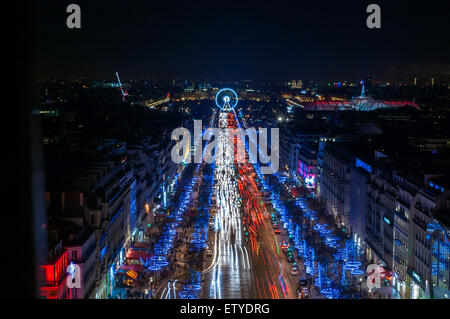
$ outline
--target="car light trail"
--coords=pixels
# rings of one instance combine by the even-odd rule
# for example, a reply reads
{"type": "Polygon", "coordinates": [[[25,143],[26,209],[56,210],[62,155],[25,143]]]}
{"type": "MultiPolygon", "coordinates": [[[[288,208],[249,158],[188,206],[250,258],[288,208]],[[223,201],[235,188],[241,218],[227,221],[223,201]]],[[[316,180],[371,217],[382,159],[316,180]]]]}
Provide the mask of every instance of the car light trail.
{"type": "Polygon", "coordinates": [[[174,299],[177,299],[176,290],[176,283],[178,280],[178,279],[174,281],[172,287],[173,287],[174,299]]]}
{"type": "Polygon", "coordinates": [[[242,280],[250,281],[251,275],[250,270],[251,266],[247,250],[243,245],[242,234],[241,198],[239,193],[233,151],[228,142],[229,138],[226,130],[223,130],[228,127],[228,113],[221,112],[218,119],[219,123],[219,132],[215,164],[214,180],[215,182],[215,196],[217,208],[214,223],[215,228],[214,243],[214,257],[212,263],[204,272],[210,279],[210,297],[217,298],[221,298],[224,292],[229,292],[230,288],[223,287],[222,283],[227,277],[227,283],[235,290],[237,295],[232,297],[241,298],[243,293],[235,289],[243,285],[242,280]]]}

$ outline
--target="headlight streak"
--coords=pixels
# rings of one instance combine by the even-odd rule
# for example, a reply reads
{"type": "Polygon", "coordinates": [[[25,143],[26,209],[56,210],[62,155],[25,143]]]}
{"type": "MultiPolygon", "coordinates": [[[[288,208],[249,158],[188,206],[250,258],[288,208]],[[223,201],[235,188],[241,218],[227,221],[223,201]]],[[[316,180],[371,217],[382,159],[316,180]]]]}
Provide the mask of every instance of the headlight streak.
{"type": "Polygon", "coordinates": [[[171,293],[170,280],[167,285],[167,294],[165,298],[166,299],[170,299],[170,291],[171,293]]]}
{"type": "Polygon", "coordinates": [[[228,113],[222,112],[219,115],[219,132],[216,156],[215,161],[216,165],[215,172],[215,197],[217,206],[217,210],[214,221],[215,234],[213,263],[202,273],[208,273],[212,271],[210,287],[211,296],[215,298],[221,298],[222,294],[222,289],[221,284],[223,272],[227,269],[227,277],[231,278],[231,284],[236,287],[240,287],[240,274],[241,270],[250,270],[250,264],[248,253],[242,241],[242,219],[240,211],[241,201],[240,195],[237,187],[233,145],[229,144],[228,132],[224,129],[228,127],[228,113]],[[229,271],[226,267],[230,267],[229,271]]]}
{"type": "Polygon", "coordinates": [[[173,286],[171,287],[173,287],[174,299],[177,299],[176,290],[176,283],[178,280],[178,279],[173,282],[173,286]]]}
{"type": "Polygon", "coordinates": [[[160,297],[160,299],[165,299],[167,298],[163,298],[167,289],[167,287],[165,287],[160,297]]]}

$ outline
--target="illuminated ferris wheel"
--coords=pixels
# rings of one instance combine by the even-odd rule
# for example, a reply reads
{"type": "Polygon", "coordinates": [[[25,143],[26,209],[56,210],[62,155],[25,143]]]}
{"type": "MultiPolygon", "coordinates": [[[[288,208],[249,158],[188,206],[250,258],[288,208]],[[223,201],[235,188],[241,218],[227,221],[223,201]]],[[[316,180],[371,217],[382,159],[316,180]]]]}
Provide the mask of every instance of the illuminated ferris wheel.
{"type": "Polygon", "coordinates": [[[224,88],[220,90],[216,94],[215,98],[215,102],[218,107],[223,111],[226,112],[231,112],[236,106],[238,102],[238,97],[237,93],[233,90],[229,88],[224,88]]]}

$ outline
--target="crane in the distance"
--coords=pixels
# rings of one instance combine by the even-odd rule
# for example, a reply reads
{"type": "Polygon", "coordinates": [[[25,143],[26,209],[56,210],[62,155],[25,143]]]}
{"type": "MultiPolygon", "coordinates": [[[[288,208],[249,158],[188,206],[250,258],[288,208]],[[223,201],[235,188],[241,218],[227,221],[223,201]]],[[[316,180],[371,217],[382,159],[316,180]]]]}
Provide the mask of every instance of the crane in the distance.
{"type": "Polygon", "coordinates": [[[128,92],[125,90],[124,89],[119,76],[118,72],[116,72],[116,77],[118,81],[122,95],[122,98],[124,102],[125,100],[125,96],[128,96],[128,92]]]}

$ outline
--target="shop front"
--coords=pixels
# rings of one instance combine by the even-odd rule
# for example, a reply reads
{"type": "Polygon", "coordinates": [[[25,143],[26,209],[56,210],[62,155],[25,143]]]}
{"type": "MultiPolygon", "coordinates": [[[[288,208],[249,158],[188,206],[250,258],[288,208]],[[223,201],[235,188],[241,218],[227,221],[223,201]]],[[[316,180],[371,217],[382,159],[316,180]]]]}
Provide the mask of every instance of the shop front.
{"type": "Polygon", "coordinates": [[[106,299],[107,295],[107,290],[106,277],[103,277],[100,281],[100,283],[96,291],[96,299],[106,299]]]}
{"type": "Polygon", "coordinates": [[[392,278],[392,285],[394,288],[399,294],[402,299],[405,298],[406,298],[407,293],[407,289],[406,281],[401,278],[397,272],[394,272],[394,276],[392,278]]]}
{"type": "Polygon", "coordinates": [[[407,276],[408,274],[410,285],[410,291],[409,298],[412,299],[427,299],[428,297],[426,293],[426,287],[424,279],[417,273],[413,270],[409,270],[407,276]]]}

